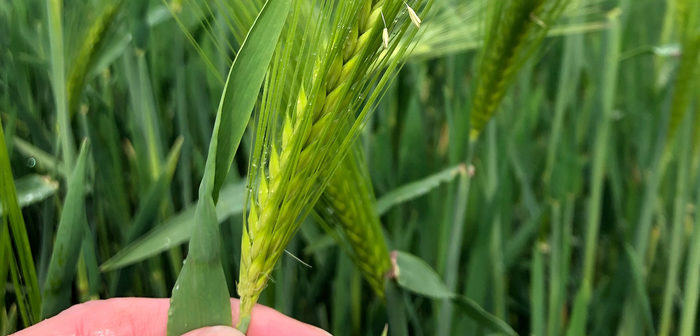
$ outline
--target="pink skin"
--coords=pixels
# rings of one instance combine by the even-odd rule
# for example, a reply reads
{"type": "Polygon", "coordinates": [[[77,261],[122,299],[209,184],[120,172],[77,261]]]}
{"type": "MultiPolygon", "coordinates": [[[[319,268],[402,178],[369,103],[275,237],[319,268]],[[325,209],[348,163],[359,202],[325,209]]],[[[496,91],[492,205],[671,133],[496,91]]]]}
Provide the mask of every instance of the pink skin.
{"type": "MultiPolygon", "coordinates": [[[[130,298],[115,298],[104,300],[92,301],[74,306],[55,316],[14,334],[11,336],[157,336],[162,336],[166,335],[167,312],[169,305],[169,299],[130,298]]],[[[271,308],[260,305],[255,305],[247,336],[326,336],[330,334],[316,327],[297,321],[282,314],[271,308]]],[[[208,327],[189,332],[184,336],[241,336],[241,332],[229,327],[208,327]]],[[[237,321],[239,306],[237,299],[231,299],[232,307],[233,321],[237,321]]]]}

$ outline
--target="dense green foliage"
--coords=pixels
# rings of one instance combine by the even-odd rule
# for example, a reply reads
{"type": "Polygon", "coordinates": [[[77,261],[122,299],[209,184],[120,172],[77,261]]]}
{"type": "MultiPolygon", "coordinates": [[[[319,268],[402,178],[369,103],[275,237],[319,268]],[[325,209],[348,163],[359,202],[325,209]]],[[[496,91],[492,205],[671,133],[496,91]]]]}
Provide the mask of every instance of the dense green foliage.
{"type": "MultiPolygon", "coordinates": [[[[337,7],[329,0],[294,1],[281,35],[268,23],[287,12],[284,0],[271,0],[276,17],[257,16],[265,1],[147,0],[8,0],[0,2],[0,207],[3,219],[0,223],[0,335],[6,335],[83,301],[120,296],[171,297],[178,280],[184,299],[227,302],[218,292],[237,296],[242,249],[256,244],[249,230],[265,212],[261,199],[276,191],[265,230],[284,229],[266,258],[263,285],[247,295],[292,317],[321,327],[337,335],[379,335],[388,321],[391,335],[475,335],[496,332],[525,335],[696,335],[700,329],[700,108],[700,3],[694,0],[518,0],[348,1],[337,7]],[[279,162],[287,144],[301,165],[286,167],[279,162]],[[383,53],[381,29],[369,29],[368,24],[389,27],[388,51],[383,53]],[[422,18],[420,28],[413,26],[406,6],[412,5],[422,18]],[[330,105],[331,93],[340,86],[346,96],[330,105]],[[320,116],[343,114],[333,126],[320,116]],[[381,278],[393,261],[392,275],[382,285],[381,278]],[[201,296],[196,286],[217,288],[201,296]],[[369,10],[382,8],[387,22],[369,10]],[[403,251],[386,260],[387,249],[403,251]],[[372,239],[385,239],[387,245],[370,243],[372,239]],[[346,43],[349,34],[361,42],[346,43]],[[286,181],[273,181],[279,172],[286,181]]],[[[217,317],[201,312],[186,323],[216,323],[217,317]]],[[[187,314],[188,301],[179,301],[178,314],[187,314]]],[[[171,326],[174,334],[189,328],[171,326]]]]}

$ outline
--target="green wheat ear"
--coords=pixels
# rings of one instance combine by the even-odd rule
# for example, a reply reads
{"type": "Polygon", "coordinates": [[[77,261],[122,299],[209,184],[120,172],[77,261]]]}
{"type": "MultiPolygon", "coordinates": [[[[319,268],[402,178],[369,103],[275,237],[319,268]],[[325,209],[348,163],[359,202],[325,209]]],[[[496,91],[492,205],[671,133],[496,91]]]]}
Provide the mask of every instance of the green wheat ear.
{"type": "Polygon", "coordinates": [[[92,25],[88,31],[75,59],[67,81],[68,104],[69,112],[71,116],[77,112],[79,99],[85,85],[86,78],[97,58],[99,52],[106,39],[110,27],[115,20],[124,2],[123,0],[117,0],[106,5],[101,14],[92,25]]]}
{"type": "MultiPolygon", "coordinates": [[[[329,142],[330,133],[324,131],[333,120],[333,112],[339,107],[339,99],[348,89],[351,84],[349,77],[357,65],[358,58],[362,53],[382,11],[383,0],[376,1],[366,0],[361,6],[357,22],[353,24],[341,51],[337,53],[331,62],[328,71],[315,99],[310,104],[303,86],[299,91],[294,114],[285,118],[282,130],[281,148],[272,147],[270,154],[268,177],[261,176],[257,193],[257,200],[251,207],[247,220],[247,228],[243,234],[241,265],[238,290],[241,300],[241,321],[248,317],[263,288],[267,284],[268,277],[284,247],[291,238],[291,233],[277,230],[271,232],[277,221],[294,221],[293,202],[282,202],[286,197],[283,184],[291,185],[291,190],[299,192],[303,185],[310,182],[305,178],[314,175],[306,167],[310,166],[309,161],[318,155],[318,146],[312,144],[329,142]],[[298,168],[300,172],[288,180],[284,173],[292,168],[294,156],[298,156],[298,168]],[[304,125],[304,120],[310,120],[312,125],[304,125]]],[[[314,76],[321,72],[318,68],[311,70],[314,76]]],[[[296,195],[290,195],[293,201],[296,195]]]]}
{"type": "Polygon", "coordinates": [[[291,16],[298,19],[288,23],[288,32],[278,55],[278,63],[273,63],[263,95],[249,180],[254,189],[250,194],[250,208],[242,238],[241,258],[238,291],[241,301],[239,329],[244,330],[253,306],[267,283],[269,276],[287,244],[320,195],[363,125],[369,111],[399,65],[388,56],[395,52],[402,53],[409,47],[399,43],[411,21],[410,14],[403,10],[404,2],[395,0],[350,0],[346,1],[324,1],[310,12],[299,2],[291,16]],[[296,30],[301,22],[316,28],[300,32],[296,30]],[[404,13],[403,22],[394,21],[401,9],[404,13]],[[284,83],[279,78],[294,78],[299,81],[284,83]],[[387,41],[389,28],[393,30],[392,41],[387,41]],[[294,53],[310,55],[312,57],[299,57],[294,53]],[[292,44],[302,40],[301,46],[292,44]]]}
{"type": "Polygon", "coordinates": [[[470,136],[472,140],[476,139],[487,123],[492,117],[499,105],[518,71],[541,42],[549,28],[570,0],[507,0],[497,3],[492,10],[492,26],[488,28],[486,40],[479,67],[474,98],[472,102],[470,120],[471,125],[470,136]]]}
{"type": "MultiPolygon", "coordinates": [[[[358,160],[361,155],[350,155],[340,163],[336,174],[330,174],[322,170],[320,180],[328,180],[328,185],[313,211],[323,223],[325,228],[330,229],[349,254],[377,295],[383,298],[383,274],[388,270],[389,258],[379,219],[375,211],[371,182],[367,176],[362,176],[362,164],[358,160]],[[366,193],[362,198],[357,198],[350,190],[360,190],[366,193]],[[329,216],[325,215],[327,209],[343,216],[329,216]],[[365,218],[360,223],[359,218],[365,218]],[[348,212],[351,208],[353,213],[348,212]]],[[[342,66],[354,62],[352,52],[357,52],[368,39],[370,35],[360,34],[379,18],[383,19],[382,40],[383,48],[387,49],[392,41],[381,10],[372,12],[374,2],[362,2],[361,9],[351,33],[352,38],[343,46],[342,57],[335,57],[326,76],[325,89],[338,87],[342,76],[345,82],[349,82],[350,71],[342,66]]],[[[272,175],[279,175],[279,147],[289,147],[297,120],[302,118],[284,118],[283,126],[274,130],[275,136],[282,137],[281,144],[277,144],[270,159],[274,163],[270,166],[272,175]]],[[[254,12],[263,5],[260,0],[248,0],[240,5],[256,7],[251,10],[242,10],[232,11],[232,19],[239,28],[232,31],[235,40],[240,42],[243,38],[240,27],[250,27],[253,23],[253,18],[244,14],[248,12],[254,12]]],[[[188,2],[186,11],[182,11],[181,4],[174,1],[169,4],[172,12],[199,52],[206,59],[211,59],[192,38],[185,26],[186,17],[181,17],[182,13],[201,13],[201,6],[188,2]]],[[[399,4],[414,26],[421,27],[421,16],[406,1],[399,4]]],[[[332,110],[331,105],[324,102],[331,93],[320,95],[316,99],[316,113],[321,113],[319,109],[332,110]]],[[[324,127],[324,122],[315,122],[312,126],[312,133],[309,137],[315,140],[324,127]]],[[[211,35],[219,52],[226,54],[226,41],[222,41],[219,36],[211,35]]],[[[300,92],[297,105],[302,107],[309,104],[305,91],[300,92]]],[[[230,10],[225,3],[216,3],[217,10],[230,10]]],[[[269,187],[267,178],[263,183],[263,188],[269,187]]]]}
{"type": "Polygon", "coordinates": [[[331,178],[316,206],[315,211],[321,223],[324,223],[327,229],[334,233],[338,233],[341,242],[346,242],[350,245],[348,249],[351,258],[373,290],[379,297],[384,298],[384,278],[391,266],[390,257],[381,225],[375,206],[372,187],[362,154],[358,149],[349,154],[343,161],[331,178]]]}

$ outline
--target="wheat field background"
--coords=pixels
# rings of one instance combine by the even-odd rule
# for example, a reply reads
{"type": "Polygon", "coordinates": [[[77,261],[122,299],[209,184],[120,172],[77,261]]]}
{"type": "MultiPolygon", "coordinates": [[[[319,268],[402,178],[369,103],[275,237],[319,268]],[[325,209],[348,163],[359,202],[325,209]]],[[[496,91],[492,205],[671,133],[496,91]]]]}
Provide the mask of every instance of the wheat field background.
{"type": "Polygon", "coordinates": [[[337,335],[380,335],[388,323],[388,335],[699,335],[700,327],[700,3],[696,0],[89,0],[1,0],[0,5],[0,243],[0,335],[8,335],[85,301],[115,297],[172,297],[168,335],[178,335],[197,326],[228,323],[246,331],[252,305],[257,302],[337,335]],[[240,321],[231,321],[228,296],[242,298],[240,321]]]}

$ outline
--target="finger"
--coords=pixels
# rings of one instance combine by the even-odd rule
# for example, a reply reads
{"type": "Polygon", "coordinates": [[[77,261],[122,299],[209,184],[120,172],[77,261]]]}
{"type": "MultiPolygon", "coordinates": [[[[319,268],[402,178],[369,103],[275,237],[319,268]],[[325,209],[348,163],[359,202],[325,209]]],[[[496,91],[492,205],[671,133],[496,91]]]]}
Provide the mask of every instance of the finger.
{"type": "Polygon", "coordinates": [[[213,327],[208,327],[195,330],[187,333],[182,336],[245,336],[239,331],[231,327],[221,326],[217,326],[213,327]]]}
{"type": "MultiPolygon", "coordinates": [[[[267,336],[271,335],[280,336],[330,336],[331,334],[321,329],[311,325],[303,323],[278,312],[271,308],[261,305],[256,305],[252,312],[252,316],[247,335],[250,336],[267,336]]],[[[232,305],[233,321],[237,321],[239,313],[239,305],[237,299],[232,299],[232,305]]]]}
{"type": "Polygon", "coordinates": [[[134,336],[138,335],[151,336],[161,336],[166,334],[167,312],[169,305],[169,299],[131,298],[115,298],[111,299],[91,301],[70,307],[59,314],[17,333],[12,336],[37,336],[41,335],[54,336],[73,336],[103,335],[134,336]]]}
{"type": "MultiPolygon", "coordinates": [[[[123,336],[161,336],[166,334],[167,314],[170,299],[128,298],[114,298],[112,299],[91,301],[74,306],[53,317],[15,334],[12,336],[66,336],[71,335],[84,336],[97,334],[123,336]]],[[[330,334],[320,329],[288,317],[271,308],[260,305],[256,305],[252,313],[252,319],[247,336],[266,336],[270,335],[285,336],[326,336],[330,334]]],[[[233,321],[237,321],[239,306],[237,299],[231,299],[232,307],[233,321]]]]}

